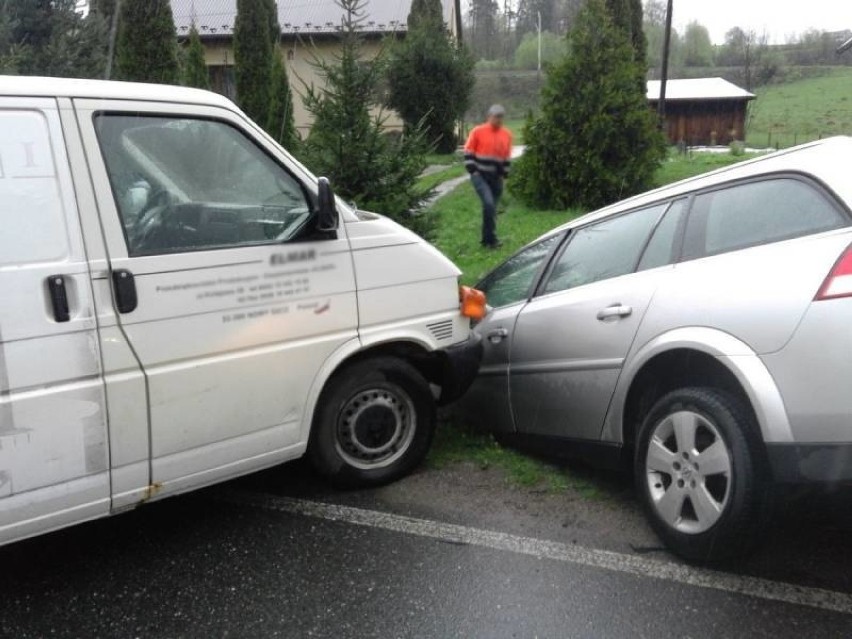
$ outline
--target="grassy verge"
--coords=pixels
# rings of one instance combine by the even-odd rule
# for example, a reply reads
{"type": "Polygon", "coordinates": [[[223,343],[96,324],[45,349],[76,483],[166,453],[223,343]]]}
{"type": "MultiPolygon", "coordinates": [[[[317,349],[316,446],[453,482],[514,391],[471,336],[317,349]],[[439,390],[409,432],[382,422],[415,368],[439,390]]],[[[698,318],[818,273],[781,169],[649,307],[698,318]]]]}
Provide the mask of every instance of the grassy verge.
{"type": "Polygon", "coordinates": [[[759,148],[778,145],[783,148],[824,137],[842,134],[852,134],[852,68],[835,68],[822,76],[803,79],[792,82],[764,87],[757,90],[757,99],[752,102],[747,129],[747,144],[759,148]]]}
{"type": "Polygon", "coordinates": [[[680,154],[673,152],[657,171],[654,182],[654,186],[662,186],[735,164],[759,156],[746,154],[738,156],[728,153],[702,153],[680,154]]]}
{"type": "Polygon", "coordinates": [[[570,490],[587,499],[603,499],[607,495],[593,482],[570,472],[567,468],[545,462],[502,446],[490,436],[475,432],[461,423],[455,423],[451,417],[446,417],[439,426],[427,463],[431,468],[442,469],[455,463],[469,462],[484,470],[495,468],[503,472],[509,485],[555,493],[560,493],[570,490]]]}
{"type": "Polygon", "coordinates": [[[466,171],[465,167],[461,164],[449,165],[444,169],[420,178],[417,185],[419,189],[424,191],[432,189],[442,183],[453,179],[465,175],[466,171]]]}
{"type": "Polygon", "coordinates": [[[450,165],[459,163],[461,161],[461,157],[456,153],[449,153],[447,154],[428,154],[425,158],[427,165],[450,165]]]}
{"type": "Polygon", "coordinates": [[[540,211],[525,206],[507,193],[501,203],[501,213],[498,217],[498,234],[504,246],[497,250],[488,250],[480,247],[481,231],[481,210],[478,198],[469,181],[436,202],[433,209],[439,217],[439,228],[435,245],[453,260],[463,272],[463,281],[468,284],[474,284],[493,267],[521,247],[536,237],[576,216],[578,211],[540,211]]]}

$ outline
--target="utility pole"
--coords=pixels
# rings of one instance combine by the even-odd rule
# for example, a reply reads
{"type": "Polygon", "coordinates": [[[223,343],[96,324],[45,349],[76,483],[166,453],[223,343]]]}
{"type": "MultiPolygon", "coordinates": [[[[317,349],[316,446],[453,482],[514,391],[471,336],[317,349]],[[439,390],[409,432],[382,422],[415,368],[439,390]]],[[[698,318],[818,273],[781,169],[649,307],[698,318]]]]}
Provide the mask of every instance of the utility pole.
{"type": "Polygon", "coordinates": [[[672,28],[673,0],[668,0],[667,5],[666,21],[664,38],[662,62],[660,91],[658,103],[658,115],[661,128],[665,126],[666,108],[666,93],[668,77],[668,70],[670,51],[670,47],[672,28]]]}
{"type": "Polygon", "coordinates": [[[537,23],[538,45],[538,72],[540,76],[542,67],[542,20],[541,13],[539,10],[537,13],[537,23]]]}
{"type": "Polygon", "coordinates": [[[108,54],[105,72],[105,79],[110,80],[112,76],[115,53],[116,40],[118,31],[119,15],[121,10],[122,0],[116,0],[111,18],[111,23],[108,48],[108,54]]]}

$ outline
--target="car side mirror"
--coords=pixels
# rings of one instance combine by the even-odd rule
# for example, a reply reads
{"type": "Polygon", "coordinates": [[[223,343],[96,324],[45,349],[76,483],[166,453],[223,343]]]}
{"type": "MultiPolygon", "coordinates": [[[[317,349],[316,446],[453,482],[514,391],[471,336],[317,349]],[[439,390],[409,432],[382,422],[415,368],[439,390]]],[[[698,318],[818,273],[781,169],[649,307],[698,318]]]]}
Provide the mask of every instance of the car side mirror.
{"type": "Polygon", "coordinates": [[[329,232],[334,231],[338,228],[339,222],[339,216],[336,205],[336,199],[332,188],[328,179],[321,176],[318,180],[318,196],[316,226],[317,230],[321,232],[329,232]]]}

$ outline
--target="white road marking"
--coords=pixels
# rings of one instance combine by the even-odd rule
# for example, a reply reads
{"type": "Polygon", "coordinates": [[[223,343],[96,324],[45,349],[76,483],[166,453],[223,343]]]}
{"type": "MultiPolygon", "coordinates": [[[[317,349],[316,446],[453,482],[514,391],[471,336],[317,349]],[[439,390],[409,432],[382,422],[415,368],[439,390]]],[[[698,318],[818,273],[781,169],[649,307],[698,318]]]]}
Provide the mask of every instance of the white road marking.
{"type": "Polygon", "coordinates": [[[826,589],[814,588],[760,578],[727,573],[654,559],[533,538],[346,506],[270,495],[239,492],[219,493],[219,498],[230,503],[258,507],[263,509],[313,517],[439,540],[445,542],[476,546],[640,576],[666,580],[691,586],[707,588],[743,595],[848,614],[852,614],[852,595],[826,589]]]}

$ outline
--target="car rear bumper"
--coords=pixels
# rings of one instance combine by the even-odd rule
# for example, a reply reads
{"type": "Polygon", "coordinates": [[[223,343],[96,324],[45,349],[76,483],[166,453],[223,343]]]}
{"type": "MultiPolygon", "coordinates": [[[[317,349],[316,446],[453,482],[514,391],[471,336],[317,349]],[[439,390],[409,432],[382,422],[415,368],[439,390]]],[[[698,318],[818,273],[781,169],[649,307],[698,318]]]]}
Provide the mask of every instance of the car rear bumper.
{"type": "Polygon", "coordinates": [[[483,354],[483,347],[481,338],[478,334],[472,333],[466,341],[448,347],[440,351],[443,355],[442,390],[439,403],[443,405],[453,402],[462,396],[469,388],[478,374],[483,354]]]}
{"type": "Polygon", "coordinates": [[[826,443],[822,444],[767,444],[768,458],[775,481],[782,483],[819,483],[852,482],[852,443],[826,443]]]}

